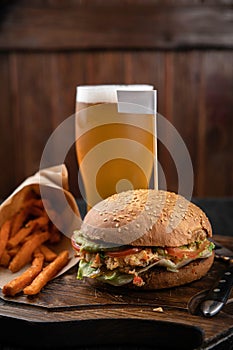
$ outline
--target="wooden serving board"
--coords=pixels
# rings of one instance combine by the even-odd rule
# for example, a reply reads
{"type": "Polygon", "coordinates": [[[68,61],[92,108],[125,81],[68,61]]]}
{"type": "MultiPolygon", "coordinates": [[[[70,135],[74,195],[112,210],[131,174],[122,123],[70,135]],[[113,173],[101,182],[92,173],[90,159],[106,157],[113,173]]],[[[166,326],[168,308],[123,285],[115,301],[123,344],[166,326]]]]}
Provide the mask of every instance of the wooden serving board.
{"type": "MultiPolygon", "coordinates": [[[[229,345],[233,343],[233,292],[230,297],[227,304],[219,314],[211,318],[204,318],[198,310],[198,303],[213,284],[217,277],[226,267],[225,263],[216,260],[208,274],[200,280],[184,286],[163,290],[146,292],[106,286],[98,289],[83,281],[77,281],[76,276],[77,267],[72,268],[64,275],[50,282],[39,295],[32,297],[20,296],[13,298],[5,298],[1,293],[0,304],[0,317],[1,341],[14,342],[18,345],[31,345],[31,339],[36,339],[36,345],[41,346],[45,345],[52,346],[98,346],[120,344],[127,346],[152,346],[157,349],[205,349],[215,344],[222,345],[224,349],[230,349],[229,345]],[[157,307],[162,307],[163,312],[156,311],[157,307]],[[14,339],[12,339],[12,329],[14,329],[14,339]]],[[[233,250],[233,237],[215,236],[215,240],[225,245],[233,250]]]]}

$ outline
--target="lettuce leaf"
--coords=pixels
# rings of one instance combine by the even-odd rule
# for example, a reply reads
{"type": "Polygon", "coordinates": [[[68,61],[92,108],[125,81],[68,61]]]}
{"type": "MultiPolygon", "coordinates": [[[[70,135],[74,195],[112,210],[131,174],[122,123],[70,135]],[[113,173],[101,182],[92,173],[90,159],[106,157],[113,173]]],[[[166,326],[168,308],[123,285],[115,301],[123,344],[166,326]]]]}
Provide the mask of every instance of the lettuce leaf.
{"type": "Polygon", "coordinates": [[[83,279],[84,277],[95,278],[99,281],[110,284],[116,286],[120,286],[131,282],[132,281],[134,276],[130,274],[124,274],[117,270],[111,271],[102,271],[98,268],[95,268],[91,267],[91,263],[83,260],[80,260],[79,265],[77,277],[77,279],[83,279]]]}
{"type": "Polygon", "coordinates": [[[81,231],[75,231],[73,237],[76,242],[80,245],[81,245],[81,249],[87,251],[93,252],[97,252],[101,249],[100,248],[99,244],[96,243],[86,239],[82,233],[81,231]]]}
{"type": "Polygon", "coordinates": [[[132,282],[134,275],[128,274],[124,274],[118,271],[111,271],[111,273],[103,274],[95,278],[99,281],[110,284],[113,286],[122,286],[125,284],[132,282]]]}
{"type": "Polygon", "coordinates": [[[129,274],[123,274],[117,270],[115,271],[111,271],[111,273],[107,272],[109,273],[101,274],[100,276],[96,277],[97,280],[102,282],[107,283],[114,286],[121,286],[129,283],[133,280],[134,276],[135,275],[129,274]]]}
{"type": "Polygon", "coordinates": [[[91,262],[87,262],[84,260],[80,260],[79,265],[77,276],[77,279],[83,279],[83,277],[88,277],[93,278],[100,273],[100,269],[91,267],[91,262]]]}
{"type": "Polygon", "coordinates": [[[81,250],[87,251],[89,252],[112,251],[123,248],[125,246],[121,246],[110,242],[94,241],[89,240],[91,239],[86,238],[84,234],[80,231],[74,231],[73,239],[81,246],[81,250]]]}

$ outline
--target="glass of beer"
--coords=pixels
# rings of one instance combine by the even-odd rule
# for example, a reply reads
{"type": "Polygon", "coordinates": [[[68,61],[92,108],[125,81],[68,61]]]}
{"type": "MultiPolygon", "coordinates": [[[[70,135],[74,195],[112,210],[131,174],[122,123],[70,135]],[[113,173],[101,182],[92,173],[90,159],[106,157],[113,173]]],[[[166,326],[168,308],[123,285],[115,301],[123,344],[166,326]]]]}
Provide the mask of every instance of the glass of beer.
{"type": "Polygon", "coordinates": [[[132,189],[149,188],[156,156],[155,113],[140,112],[135,114],[133,113],[123,113],[118,111],[117,91],[150,91],[154,89],[152,85],[111,85],[77,86],[75,127],[76,137],[76,151],[79,167],[79,186],[81,193],[87,204],[88,210],[98,202],[113,194],[132,189]]]}

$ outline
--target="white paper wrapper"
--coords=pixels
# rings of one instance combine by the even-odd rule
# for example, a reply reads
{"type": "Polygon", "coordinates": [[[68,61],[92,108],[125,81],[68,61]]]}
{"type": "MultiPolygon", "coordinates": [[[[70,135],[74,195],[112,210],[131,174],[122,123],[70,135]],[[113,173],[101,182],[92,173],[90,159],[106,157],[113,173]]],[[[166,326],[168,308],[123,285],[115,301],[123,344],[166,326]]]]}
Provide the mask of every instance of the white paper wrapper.
{"type": "MultiPolygon", "coordinates": [[[[68,265],[64,267],[56,277],[64,273],[78,262],[78,260],[74,255],[74,251],[71,245],[70,238],[74,230],[75,229],[79,229],[81,225],[81,218],[78,207],[74,198],[68,189],[68,175],[67,170],[64,164],[42,170],[27,179],[0,205],[0,226],[9,218],[13,215],[22,207],[24,203],[30,196],[32,191],[42,195],[42,199],[48,199],[52,204],[52,209],[60,213],[57,219],[52,218],[45,202],[45,209],[55,225],[56,225],[63,234],[61,241],[52,248],[57,254],[63,250],[68,250],[70,258],[68,265]]],[[[8,269],[0,267],[0,289],[8,282],[26,270],[28,266],[16,273],[13,273],[8,269]]]]}

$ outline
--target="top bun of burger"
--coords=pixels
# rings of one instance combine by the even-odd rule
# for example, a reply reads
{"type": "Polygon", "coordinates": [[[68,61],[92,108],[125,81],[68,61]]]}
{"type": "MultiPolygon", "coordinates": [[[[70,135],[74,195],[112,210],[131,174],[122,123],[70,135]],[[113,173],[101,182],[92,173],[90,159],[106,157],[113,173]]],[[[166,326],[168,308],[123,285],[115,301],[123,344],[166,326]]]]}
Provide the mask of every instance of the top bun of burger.
{"type": "Polygon", "coordinates": [[[210,223],[206,215],[200,208],[179,195],[172,192],[140,189],[141,190],[132,190],[113,195],[97,204],[89,211],[84,219],[82,230],[85,235],[93,240],[100,240],[104,242],[115,243],[120,245],[129,244],[136,246],[161,246],[174,247],[188,244],[199,239],[212,236],[212,231],[210,223]]]}

